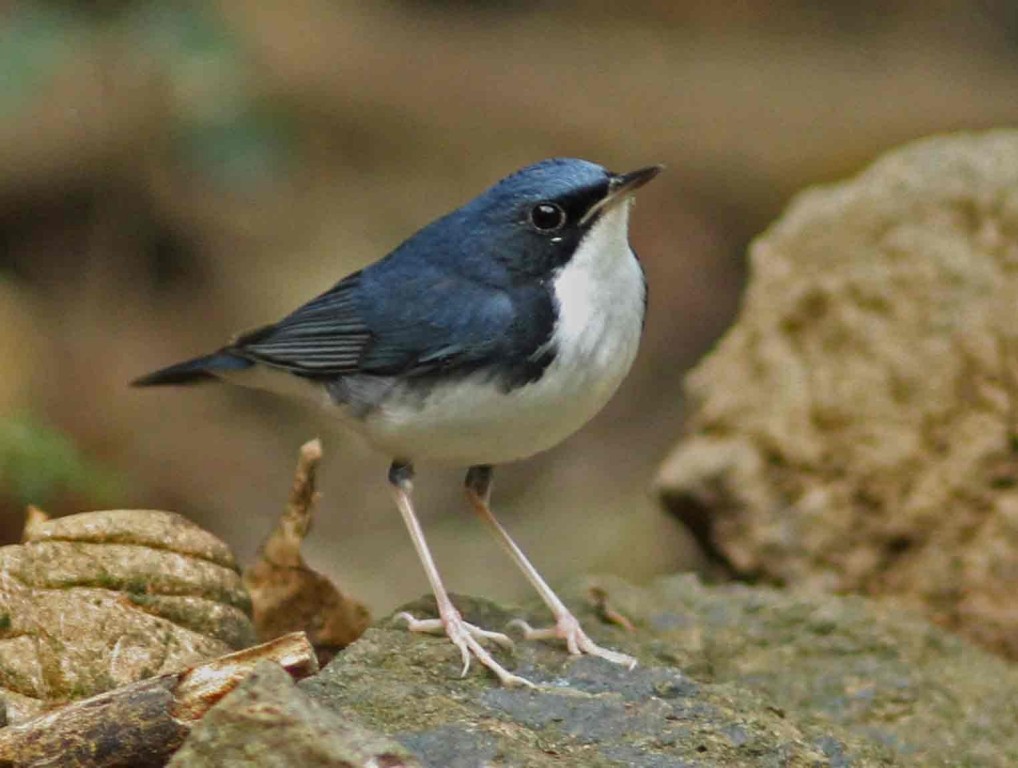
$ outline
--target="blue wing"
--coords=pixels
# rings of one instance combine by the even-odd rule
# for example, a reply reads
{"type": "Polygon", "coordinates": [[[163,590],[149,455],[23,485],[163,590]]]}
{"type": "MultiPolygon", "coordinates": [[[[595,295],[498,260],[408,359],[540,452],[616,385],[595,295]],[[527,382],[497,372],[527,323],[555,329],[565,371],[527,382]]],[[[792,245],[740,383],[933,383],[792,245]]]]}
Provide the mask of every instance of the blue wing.
{"type": "Polygon", "coordinates": [[[534,366],[547,364],[543,348],[551,334],[555,314],[550,297],[543,289],[528,288],[512,289],[485,284],[435,266],[417,265],[411,270],[396,262],[384,261],[348,277],[328,291],[275,324],[240,337],[227,351],[232,354],[310,378],[331,379],[353,374],[420,377],[439,372],[470,372],[486,366],[503,369],[514,378],[533,378],[534,366]]]}
{"type": "Polygon", "coordinates": [[[307,376],[332,376],[355,371],[365,347],[371,338],[371,333],[360,316],[358,305],[358,295],[362,273],[353,273],[327,292],[301,307],[279,322],[242,335],[227,348],[230,353],[307,376]]]}

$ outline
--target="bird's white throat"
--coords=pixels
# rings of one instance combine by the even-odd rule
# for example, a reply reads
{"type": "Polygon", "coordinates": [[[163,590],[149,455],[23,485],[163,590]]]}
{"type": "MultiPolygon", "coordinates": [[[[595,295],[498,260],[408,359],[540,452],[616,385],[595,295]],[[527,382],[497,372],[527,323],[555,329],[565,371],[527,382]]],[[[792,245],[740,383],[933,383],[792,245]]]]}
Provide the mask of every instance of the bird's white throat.
{"type": "Polygon", "coordinates": [[[645,305],[645,284],[640,266],[628,243],[628,220],[631,200],[625,200],[604,214],[582,241],[573,257],[556,275],[553,285],[558,305],[558,320],[554,339],[560,357],[571,358],[575,366],[590,366],[600,372],[613,368],[612,360],[626,360],[623,377],[628,371],[638,346],[645,305]]]}

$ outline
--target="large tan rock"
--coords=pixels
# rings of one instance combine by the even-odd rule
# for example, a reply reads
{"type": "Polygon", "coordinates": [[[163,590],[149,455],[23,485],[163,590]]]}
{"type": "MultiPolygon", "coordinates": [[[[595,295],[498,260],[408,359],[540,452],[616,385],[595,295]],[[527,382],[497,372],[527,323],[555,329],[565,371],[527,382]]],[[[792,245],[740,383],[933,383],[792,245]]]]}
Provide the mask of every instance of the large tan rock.
{"type": "Polygon", "coordinates": [[[895,595],[998,652],[1018,659],[1018,362],[1018,130],[929,139],[892,152],[849,182],[808,190],[795,199],[783,217],[751,246],[749,284],[738,320],[713,353],[686,379],[691,411],[688,433],[664,464],[658,482],[664,502],[691,526],[708,548],[736,572],[797,586],[895,595]]]}
{"type": "Polygon", "coordinates": [[[50,706],[179,669],[254,643],[249,601],[231,551],[220,540],[177,514],[145,510],[115,510],[80,514],[52,520],[35,511],[25,529],[25,543],[0,548],[0,693],[7,702],[11,722],[20,722],[50,706]]]}

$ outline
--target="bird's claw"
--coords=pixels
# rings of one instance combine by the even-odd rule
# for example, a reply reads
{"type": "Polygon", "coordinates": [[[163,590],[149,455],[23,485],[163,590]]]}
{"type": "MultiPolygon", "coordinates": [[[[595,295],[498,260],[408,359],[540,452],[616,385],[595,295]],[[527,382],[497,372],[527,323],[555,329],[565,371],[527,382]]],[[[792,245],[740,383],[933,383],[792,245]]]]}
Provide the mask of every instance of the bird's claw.
{"type": "Polygon", "coordinates": [[[563,639],[571,655],[592,655],[626,667],[631,670],[637,666],[637,659],[622,653],[601,647],[592,641],[583,630],[578,621],[570,612],[558,617],[555,625],[543,628],[534,628],[522,619],[515,619],[508,623],[510,627],[518,627],[526,640],[563,639]]]}
{"type": "Polygon", "coordinates": [[[463,663],[461,676],[465,677],[469,670],[471,657],[477,658],[483,665],[496,674],[502,684],[510,687],[514,686],[535,687],[531,682],[508,671],[497,662],[478,641],[489,640],[508,650],[513,650],[515,646],[511,638],[502,633],[485,630],[467,622],[457,613],[434,619],[418,619],[408,612],[402,612],[394,618],[404,621],[410,631],[434,634],[445,634],[454,645],[459,649],[463,663]]]}

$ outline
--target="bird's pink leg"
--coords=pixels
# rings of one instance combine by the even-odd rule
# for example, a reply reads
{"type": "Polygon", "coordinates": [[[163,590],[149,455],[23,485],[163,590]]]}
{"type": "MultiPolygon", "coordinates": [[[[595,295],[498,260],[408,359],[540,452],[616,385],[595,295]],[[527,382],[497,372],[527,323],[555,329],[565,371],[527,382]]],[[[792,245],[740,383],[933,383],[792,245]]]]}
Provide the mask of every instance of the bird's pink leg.
{"type": "Polygon", "coordinates": [[[443,584],[411,502],[412,480],[412,470],[409,465],[393,464],[389,477],[395,500],[405,523],[435,596],[439,613],[439,619],[418,619],[406,612],[399,614],[398,618],[406,621],[409,629],[416,632],[444,633],[460,651],[463,663],[462,676],[467,674],[472,656],[494,673],[504,686],[534,686],[529,681],[504,669],[478,641],[485,639],[511,649],[514,645],[510,638],[501,633],[487,631],[466,622],[453,604],[443,584]]]}
{"type": "Polygon", "coordinates": [[[476,513],[494,532],[500,543],[536,590],[555,618],[555,625],[545,628],[534,628],[518,618],[511,623],[523,628],[525,639],[543,639],[556,638],[564,640],[570,653],[576,655],[586,654],[596,656],[632,669],[636,666],[638,660],[627,655],[598,646],[584,632],[579,622],[549,586],[491,512],[489,503],[491,487],[492,469],[486,466],[471,467],[465,484],[467,496],[476,513]]]}

